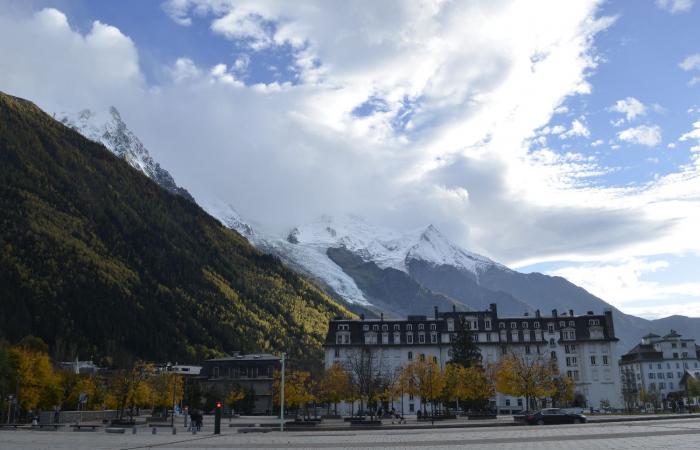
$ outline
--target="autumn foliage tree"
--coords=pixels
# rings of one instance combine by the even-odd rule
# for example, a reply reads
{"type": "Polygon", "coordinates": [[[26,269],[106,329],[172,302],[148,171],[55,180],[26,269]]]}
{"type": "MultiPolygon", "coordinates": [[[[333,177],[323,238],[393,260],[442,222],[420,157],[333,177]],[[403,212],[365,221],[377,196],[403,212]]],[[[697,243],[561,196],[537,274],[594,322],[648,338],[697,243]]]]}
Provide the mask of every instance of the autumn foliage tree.
{"type": "Polygon", "coordinates": [[[458,364],[448,364],[445,370],[444,376],[445,380],[443,392],[443,396],[445,400],[462,402],[462,406],[477,409],[483,409],[490,399],[494,394],[494,386],[487,373],[481,366],[464,367],[458,364]]]}
{"type": "Polygon", "coordinates": [[[351,379],[350,375],[340,363],[334,363],[329,369],[325,371],[323,378],[319,382],[317,390],[318,390],[319,400],[328,404],[328,409],[330,412],[330,404],[334,405],[335,414],[337,415],[337,405],[338,403],[351,397],[351,379]]]}
{"type": "Polygon", "coordinates": [[[554,381],[559,375],[556,365],[539,355],[518,355],[510,353],[502,358],[495,371],[495,384],[496,390],[504,394],[519,397],[525,397],[527,410],[531,408],[535,398],[551,397],[556,391],[554,381]]]}
{"type": "Polygon", "coordinates": [[[423,412],[427,414],[427,403],[430,402],[434,404],[435,400],[439,399],[445,387],[446,380],[444,374],[437,363],[433,360],[427,361],[422,358],[404,366],[400,379],[404,392],[420,396],[423,408],[423,412]]]}
{"type": "MultiPolygon", "coordinates": [[[[285,373],[284,396],[284,401],[285,407],[296,411],[298,417],[300,409],[303,406],[314,400],[313,390],[314,386],[309,372],[303,371],[290,371],[285,373]]],[[[276,371],[274,375],[273,390],[273,401],[279,408],[281,377],[280,372],[276,371]]]]}

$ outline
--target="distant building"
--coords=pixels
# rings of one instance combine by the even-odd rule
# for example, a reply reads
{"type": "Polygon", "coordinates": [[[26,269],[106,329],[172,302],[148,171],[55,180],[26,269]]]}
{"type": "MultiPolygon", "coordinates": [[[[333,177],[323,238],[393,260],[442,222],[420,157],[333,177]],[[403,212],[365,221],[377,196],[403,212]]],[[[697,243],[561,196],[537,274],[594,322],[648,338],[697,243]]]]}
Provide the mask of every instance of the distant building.
{"type": "Polygon", "coordinates": [[[234,354],[233,356],[207,360],[202,365],[199,379],[205,390],[220,397],[215,400],[224,400],[227,393],[234,389],[242,389],[247,392],[252,389],[255,393],[255,399],[254,414],[270,414],[273,410],[272,390],[274,371],[280,369],[280,358],[271,354],[234,354]]]}
{"type": "MultiPolygon", "coordinates": [[[[365,319],[357,320],[339,319],[331,321],[325,343],[325,367],[329,368],[336,362],[347,365],[352,355],[363,349],[376,355],[383,370],[395,371],[417,358],[431,358],[443,368],[451,358],[452,340],[456,334],[456,326],[465,319],[481,351],[483,364],[498,363],[503,355],[515,353],[526,357],[539,355],[556,360],[561,373],[574,380],[576,392],[581,395],[588,406],[599,407],[604,400],[612,405],[621,405],[617,363],[615,356],[617,340],[615,336],[611,310],[599,316],[591,312],[576,316],[572,310],[563,313],[553,310],[551,316],[542,316],[538,310],[533,316],[499,317],[496,304],[491,304],[489,311],[439,312],[436,307],[434,317],[410,316],[405,319],[365,319]]],[[[491,407],[505,414],[525,409],[524,398],[510,397],[499,393],[491,402],[491,407]]],[[[420,399],[405,395],[398,403],[405,405],[405,413],[413,413],[421,408],[420,399]]],[[[349,407],[343,413],[351,412],[349,407]]]]}
{"type": "Polygon", "coordinates": [[[92,374],[96,373],[101,370],[93,361],[81,361],[76,358],[76,361],[59,362],[58,365],[61,369],[69,370],[76,374],[92,374]]]}
{"type": "Polygon", "coordinates": [[[693,339],[684,339],[674,329],[662,337],[652,333],[643,337],[641,343],[622,356],[619,362],[623,394],[629,395],[632,404],[642,404],[644,399],[640,399],[640,394],[644,392],[659,402],[664,402],[671,394],[682,395],[685,388],[682,383],[687,374],[700,378],[700,362],[698,358],[700,350],[693,339]]]}
{"type": "Polygon", "coordinates": [[[163,372],[172,373],[185,376],[190,376],[194,377],[199,376],[203,366],[188,365],[172,364],[168,363],[158,367],[158,371],[163,372]]]}

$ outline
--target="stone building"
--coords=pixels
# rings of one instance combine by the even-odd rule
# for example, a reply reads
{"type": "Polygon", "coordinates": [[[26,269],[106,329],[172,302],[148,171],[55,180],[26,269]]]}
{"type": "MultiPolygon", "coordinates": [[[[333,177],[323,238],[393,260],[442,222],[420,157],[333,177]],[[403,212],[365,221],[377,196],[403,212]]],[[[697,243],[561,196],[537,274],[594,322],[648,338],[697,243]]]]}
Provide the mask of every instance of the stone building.
{"type": "MultiPolygon", "coordinates": [[[[381,370],[395,371],[417,358],[431,358],[443,368],[451,358],[452,341],[459,323],[464,319],[478,345],[485,365],[498,363],[504,354],[538,355],[556,360],[561,373],[574,380],[576,390],[589,406],[598,407],[604,401],[612,405],[621,405],[621,401],[616,353],[616,344],[618,340],[615,336],[611,310],[599,316],[590,311],[582,315],[575,315],[573,311],[561,312],[554,309],[549,317],[539,313],[517,317],[500,317],[495,303],[487,311],[440,312],[435,308],[434,317],[409,316],[405,319],[367,319],[363,317],[359,320],[339,319],[331,321],[325,344],[325,367],[330,367],[336,362],[346,364],[360,350],[375,355],[381,370]]],[[[524,410],[525,399],[498,394],[491,400],[491,407],[505,414],[524,410]]],[[[405,407],[404,412],[409,414],[421,408],[420,399],[405,395],[398,401],[405,407]]],[[[344,414],[350,411],[346,404],[344,414]]]]}

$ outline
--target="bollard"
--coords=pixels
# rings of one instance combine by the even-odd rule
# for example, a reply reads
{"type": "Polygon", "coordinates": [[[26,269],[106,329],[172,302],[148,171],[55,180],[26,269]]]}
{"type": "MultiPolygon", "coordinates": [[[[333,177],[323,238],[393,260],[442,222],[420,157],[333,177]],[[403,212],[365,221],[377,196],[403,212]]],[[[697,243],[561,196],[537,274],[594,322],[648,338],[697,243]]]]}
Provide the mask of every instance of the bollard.
{"type": "Polygon", "coordinates": [[[197,434],[196,427],[192,427],[192,434],[195,435],[197,434]]]}
{"type": "Polygon", "coordinates": [[[157,432],[157,431],[156,427],[152,427],[152,433],[154,436],[157,432]]]}
{"type": "Polygon", "coordinates": [[[172,434],[175,435],[177,434],[176,427],[173,427],[172,430],[172,434]]]}
{"type": "Polygon", "coordinates": [[[132,434],[135,434],[133,435],[137,434],[137,430],[136,426],[133,426],[132,429],[132,434]]]}

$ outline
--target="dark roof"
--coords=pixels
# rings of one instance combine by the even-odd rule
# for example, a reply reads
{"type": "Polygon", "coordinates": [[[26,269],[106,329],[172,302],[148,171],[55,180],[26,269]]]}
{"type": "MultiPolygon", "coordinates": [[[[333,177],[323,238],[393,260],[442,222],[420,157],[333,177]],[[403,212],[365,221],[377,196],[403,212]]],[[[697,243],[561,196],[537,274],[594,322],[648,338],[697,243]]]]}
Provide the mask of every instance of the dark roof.
{"type": "Polygon", "coordinates": [[[663,358],[663,353],[655,350],[652,344],[638,344],[633,348],[621,357],[621,362],[625,363],[637,361],[662,360],[663,358]]]}
{"type": "Polygon", "coordinates": [[[270,360],[280,360],[280,357],[271,354],[264,353],[260,354],[255,354],[237,355],[226,357],[221,358],[217,358],[206,360],[207,362],[230,361],[247,361],[270,360]]]}
{"type": "Polygon", "coordinates": [[[674,330],[670,330],[670,331],[671,332],[664,336],[664,339],[669,338],[679,338],[682,336],[679,334],[674,330]]]}
{"type": "Polygon", "coordinates": [[[643,339],[654,338],[659,338],[660,336],[653,333],[646,334],[648,335],[643,336],[643,339]]]}

